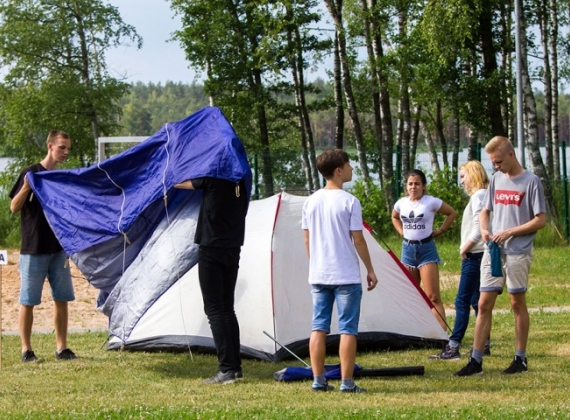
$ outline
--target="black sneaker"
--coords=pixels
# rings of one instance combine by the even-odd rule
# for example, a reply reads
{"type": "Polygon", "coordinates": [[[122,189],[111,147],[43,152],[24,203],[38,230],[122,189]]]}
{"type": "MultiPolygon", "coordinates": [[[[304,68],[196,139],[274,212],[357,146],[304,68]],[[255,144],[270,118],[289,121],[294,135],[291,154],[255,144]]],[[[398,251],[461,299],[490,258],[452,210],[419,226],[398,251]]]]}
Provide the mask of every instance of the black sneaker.
{"type": "Polygon", "coordinates": [[[501,372],[504,374],[514,374],[518,373],[527,372],[528,371],[528,367],[527,358],[525,357],[524,359],[518,356],[514,356],[514,358],[512,362],[508,368],[501,372]]]}
{"type": "Polygon", "coordinates": [[[446,345],[446,347],[440,353],[432,355],[429,356],[429,359],[452,360],[456,360],[460,358],[460,355],[459,348],[454,348],[448,345],[446,345]]]}
{"type": "Polygon", "coordinates": [[[23,352],[21,357],[21,361],[24,363],[34,362],[38,363],[41,360],[37,358],[33,350],[28,350],[24,352],[23,352]]]}
{"type": "Polygon", "coordinates": [[[327,392],[335,390],[333,386],[328,384],[328,382],[325,382],[325,384],[320,384],[316,382],[315,381],[312,385],[312,388],[311,388],[313,392],[327,392]]]}
{"type": "Polygon", "coordinates": [[[73,360],[77,359],[77,356],[68,348],[67,348],[60,351],[56,351],[55,354],[56,360],[73,360]]]}
{"type": "Polygon", "coordinates": [[[465,367],[458,371],[454,373],[454,376],[469,376],[477,374],[481,374],[483,373],[482,366],[482,362],[480,363],[475,360],[476,359],[470,358],[468,363],[465,367]]]}
{"type": "MultiPolygon", "coordinates": [[[[230,384],[236,382],[237,378],[237,372],[231,370],[224,373],[220,371],[214,377],[203,380],[203,384],[224,384],[222,385],[230,384]]],[[[243,373],[242,376],[243,378],[243,373]]]]}
{"type": "Polygon", "coordinates": [[[359,387],[356,385],[353,386],[355,387],[350,388],[344,385],[341,385],[339,391],[342,393],[366,393],[366,389],[364,388],[359,387]]]}
{"type": "Polygon", "coordinates": [[[244,378],[243,373],[243,371],[241,370],[237,371],[235,371],[235,379],[238,380],[242,380],[244,378]]]}

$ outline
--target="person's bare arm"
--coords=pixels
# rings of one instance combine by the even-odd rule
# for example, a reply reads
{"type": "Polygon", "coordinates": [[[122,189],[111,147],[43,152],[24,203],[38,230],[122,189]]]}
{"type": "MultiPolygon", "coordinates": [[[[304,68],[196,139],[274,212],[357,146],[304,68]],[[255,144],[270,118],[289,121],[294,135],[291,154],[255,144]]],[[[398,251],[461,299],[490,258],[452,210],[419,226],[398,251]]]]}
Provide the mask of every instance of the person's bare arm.
{"type": "Polygon", "coordinates": [[[403,226],[402,222],[400,218],[400,213],[393,209],[391,219],[394,227],[399,234],[399,235],[403,237],[403,226]]]}
{"type": "Polygon", "coordinates": [[[546,213],[540,213],[528,222],[521,225],[494,234],[492,237],[493,242],[500,244],[504,242],[510,238],[514,236],[518,236],[525,235],[536,232],[541,229],[546,225],[547,217],[546,213]]]}
{"type": "Polygon", "coordinates": [[[309,237],[309,231],[306,229],[304,229],[303,232],[304,239],[304,243],[307,255],[310,260],[310,256],[309,237]]]}
{"type": "Polygon", "coordinates": [[[359,256],[365,266],[367,270],[367,283],[368,285],[367,290],[369,291],[373,290],[376,286],[378,282],[377,278],[375,274],[374,269],[372,265],[369,252],[366,241],[364,238],[362,231],[351,231],[351,235],[353,240],[354,245],[359,256]]]}
{"type": "Polygon", "coordinates": [[[174,185],[175,188],[186,189],[194,189],[194,187],[191,181],[192,180],[187,180],[180,183],[174,185]]]}
{"type": "Polygon", "coordinates": [[[438,212],[439,213],[445,215],[446,217],[440,228],[432,233],[433,237],[436,238],[444,233],[449,229],[455,218],[457,214],[455,210],[450,206],[447,203],[443,202],[438,212]]]}
{"type": "Polygon", "coordinates": [[[24,182],[22,187],[18,193],[14,197],[11,201],[10,205],[10,209],[13,214],[17,213],[22,209],[32,190],[29,184],[26,176],[24,176],[24,182]]]}
{"type": "Polygon", "coordinates": [[[492,239],[489,230],[490,216],[490,212],[487,208],[483,207],[481,211],[479,217],[479,225],[482,238],[485,243],[492,239]]]}

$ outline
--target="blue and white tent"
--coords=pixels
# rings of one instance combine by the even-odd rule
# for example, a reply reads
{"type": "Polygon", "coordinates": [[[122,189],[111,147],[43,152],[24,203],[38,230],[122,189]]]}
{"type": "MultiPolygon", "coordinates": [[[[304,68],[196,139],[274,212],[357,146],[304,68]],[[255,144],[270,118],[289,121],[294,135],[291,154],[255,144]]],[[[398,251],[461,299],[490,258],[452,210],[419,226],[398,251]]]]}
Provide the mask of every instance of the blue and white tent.
{"type": "MultiPolygon", "coordinates": [[[[89,282],[101,291],[97,307],[109,317],[110,347],[147,350],[192,348],[211,351],[214,347],[208,322],[204,314],[197,274],[197,248],[193,241],[202,192],[172,188],[175,184],[191,178],[210,176],[236,181],[245,177],[249,195],[251,191],[251,172],[245,151],[230,124],[218,108],[208,107],[179,122],[166,124],[159,132],[140,144],[98,165],[83,169],[40,172],[28,175],[32,189],[41,202],[49,222],[62,245],[89,282]]],[[[308,353],[311,313],[310,289],[307,280],[308,265],[300,226],[303,198],[283,194],[251,203],[246,222],[246,233],[236,291],[236,311],[241,327],[242,351],[244,355],[276,361],[288,355],[262,332],[269,331],[280,342],[302,355],[308,353]]],[[[361,319],[359,341],[363,346],[399,348],[415,345],[440,345],[448,338],[431,312],[427,303],[392,258],[365,232],[380,279],[379,287],[371,293],[365,293],[361,319]]],[[[334,324],[330,344],[339,341],[334,324]]]]}

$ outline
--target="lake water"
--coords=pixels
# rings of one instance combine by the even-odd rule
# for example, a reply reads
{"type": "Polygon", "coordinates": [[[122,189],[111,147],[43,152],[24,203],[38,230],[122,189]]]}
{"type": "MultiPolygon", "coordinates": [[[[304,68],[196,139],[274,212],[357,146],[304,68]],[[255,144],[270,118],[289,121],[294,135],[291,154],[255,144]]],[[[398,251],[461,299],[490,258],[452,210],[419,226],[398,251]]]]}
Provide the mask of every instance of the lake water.
{"type": "Polygon", "coordinates": [[[12,158],[0,157],[0,172],[2,172],[5,170],[9,163],[12,158]]]}

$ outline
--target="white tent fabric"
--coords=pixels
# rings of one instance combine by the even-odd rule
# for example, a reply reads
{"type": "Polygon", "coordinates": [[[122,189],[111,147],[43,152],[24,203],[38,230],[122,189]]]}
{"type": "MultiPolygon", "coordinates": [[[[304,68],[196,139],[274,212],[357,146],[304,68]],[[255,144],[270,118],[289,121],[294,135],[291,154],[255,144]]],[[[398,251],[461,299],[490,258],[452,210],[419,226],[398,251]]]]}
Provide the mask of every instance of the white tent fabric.
{"type": "MultiPolygon", "coordinates": [[[[235,306],[241,332],[242,351],[243,355],[269,360],[278,360],[289,354],[262,332],[267,331],[280,342],[301,356],[308,354],[308,340],[311,330],[312,303],[308,275],[308,259],[305,252],[301,224],[301,212],[305,198],[282,193],[270,198],[251,202],[247,216],[245,241],[242,251],[235,298],[235,306]]],[[[379,283],[374,291],[364,291],[358,337],[359,348],[388,348],[397,349],[412,346],[440,345],[448,339],[426,302],[411,281],[393,259],[365,229],[365,236],[379,283]]],[[[116,337],[110,341],[109,347],[139,350],[187,349],[212,351],[214,346],[208,322],[204,314],[197,267],[195,265],[154,302],[139,320],[125,343],[116,337]]],[[[334,320],[327,342],[331,345],[338,344],[338,325],[334,320]]],[[[139,264],[149,264],[149,268],[157,262],[144,258],[139,264]]],[[[184,227],[178,225],[172,234],[180,235],[184,227]]],[[[147,271],[143,265],[136,270],[142,274],[147,271]]],[[[366,271],[362,265],[361,269],[364,285],[366,271]]],[[[168,238],[162,238],[161,242],[168,243],[168,238]]],[[[161,234],[168,235],[170,231],[166,230],[161,234]]],[[[195,220],[187,219],[191,225],[195,220]]]]}

